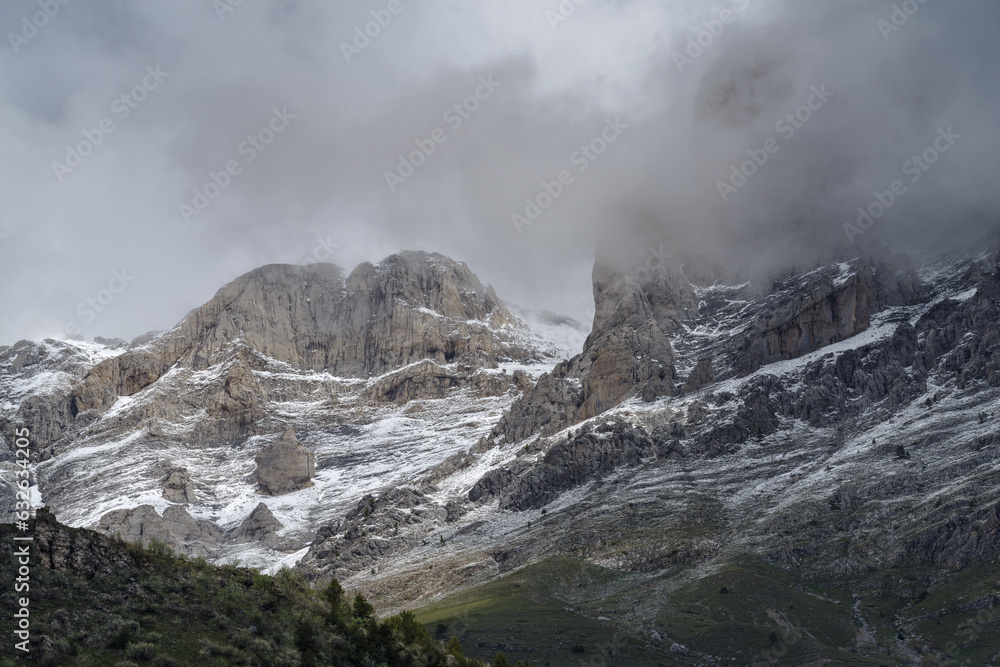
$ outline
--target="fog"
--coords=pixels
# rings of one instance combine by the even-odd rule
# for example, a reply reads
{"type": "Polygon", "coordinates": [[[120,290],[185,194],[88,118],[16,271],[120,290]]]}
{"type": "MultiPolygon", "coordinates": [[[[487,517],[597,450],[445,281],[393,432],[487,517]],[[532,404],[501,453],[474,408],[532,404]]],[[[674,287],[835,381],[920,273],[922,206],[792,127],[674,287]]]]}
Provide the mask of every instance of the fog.
{"type": "Polygon", "coordinates": [[[154,2],[4,2],[0,15],[7,41],[0,53],[3,166],[0,194],[0,270],[3,280],[0,344],[48,336],[131,336],[172,326],[229,280],[264,263],[326,260],[347,268],[405,249],[433,250],[465,262],[506,300],[589,320],[593,311],[590,275],[597,247],[692,249],[741,266],[780,266],[794,258],[882,244],[913,252],[972,237],[997,223],[1000,96],[995,73],[1000,6],[987,2],[729,0],[725,2],[400,0],[367,2],[154,2]]]}

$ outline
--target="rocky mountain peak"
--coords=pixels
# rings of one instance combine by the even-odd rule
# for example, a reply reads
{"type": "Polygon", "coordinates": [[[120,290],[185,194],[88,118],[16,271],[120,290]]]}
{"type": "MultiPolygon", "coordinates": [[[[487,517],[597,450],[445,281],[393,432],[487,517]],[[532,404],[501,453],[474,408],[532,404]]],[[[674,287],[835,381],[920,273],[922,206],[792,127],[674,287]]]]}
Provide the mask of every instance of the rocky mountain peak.
{"type": "Polygon", "coordinates": [[[72,394],[76,412],[107,409],[120,396],[129,396],[155,382],[174,366],[203,370],[227,361],[237,345],[272,361],[348,377],[368,377],[424,359],[446,364],[465,358],[526,358],[527,352],[513,341],[512,329],[519,323],[489,286],[484,286],[465,264],[434,253],[406,252],[391,256],[377,265],[358,265],[345,280],[342,270],[331,263],[308,266],[268,265],[249,272],[220,289],[211,300],[188,315],[176,328],[149,342],[96,365],[72,394]]]}

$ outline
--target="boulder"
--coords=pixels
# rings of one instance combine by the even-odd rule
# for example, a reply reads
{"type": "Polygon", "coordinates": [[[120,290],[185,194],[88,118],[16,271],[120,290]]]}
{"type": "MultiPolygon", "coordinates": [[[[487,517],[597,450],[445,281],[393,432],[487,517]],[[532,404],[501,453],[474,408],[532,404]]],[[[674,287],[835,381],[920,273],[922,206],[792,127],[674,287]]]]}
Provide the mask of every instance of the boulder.
{"type": "Polygon", "coordinates": [[[231,535],[232,541],[236,543],[261,542],[271,542],[277,532],[284,527],[274,516],[266,505],[262,501],[257,506],[231,535]]]}
{"type": "Polygon", "coordinates": [[[257,479],[260,486],[260,492],[267,495],[278,495],[303,489],[312,486],[311,479],[315,473],[314,454],[301,444],[297,439],[292,428],[288,428],[279,440],[264,447],[256,457],[257,471],[257,479]]]}
{"type": "Polygon", "coordinates": [[[163,497],[173,503],[189,504],[197,501],[196,494],[187,469],[183,467],[172,467],[167,471],[164,481],[163,497]]]}

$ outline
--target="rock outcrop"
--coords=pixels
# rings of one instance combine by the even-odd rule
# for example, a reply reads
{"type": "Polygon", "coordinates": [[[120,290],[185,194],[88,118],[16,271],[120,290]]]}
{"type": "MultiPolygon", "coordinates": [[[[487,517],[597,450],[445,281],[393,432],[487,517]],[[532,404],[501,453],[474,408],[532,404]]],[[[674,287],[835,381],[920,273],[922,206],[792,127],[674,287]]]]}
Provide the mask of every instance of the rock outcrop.
{"type": "MultiPolygon", "coordinates": [[[[539,431],[544,437],[599,414],[636,395],[648,402],[675,393],[677,378],[674,353],[653,307],[636,279],[600,262],[594,268],[593,287],[597,309],[593,330],[586,340],[582,354],[558,365],[548,374],[543,375],[534,387],[523,395],[501,419],[491,435],[512,443],[539,431]]],[[[665,325],[672,328],[677,314],[684,306],[662,298],[658,303],[665,325]]]]}
{"type": "Polygon", "coordinates": [[[837,265],[838,273],[828,270],[817,270],[802,276],[796,276],[776,285],[771,296],[764,300],[760,314],[752,321],[743,333],[733,356],[738,373],[748,374],[765,364],[798,357],[855,335],[868,328],[873,315],[886,307],[911,304],[920,296],[920,282],[911,269],[900,260],[888,256],[878,261],[870,257],[862,256],[837,265]]]}
{"type": "Polygon", "coordinates": [[[262,501],[231,534],[230,539],[237,544],[253,542],[273,543],[276,533],[284,527],[274,516],[266,505],[262,501]]]}
{"type": "Polygon", "coordinates": [[[127,541],[140,541],[146,545],[155,540],[170,546],[179,553],[208,557],[216,554],[223,531],[210,522],[194,519],[182,506],[174,505],[165,509],[161,517],[151,505],[142,505],[131,510],[115,510],[104,515],[99,522],[98,530],[107,534],[116,535],[127,541]]]}
{"type": "Polygon", "coordinates": [[[279,495],[296,491],[312,486],[311,480],[315,473],[315,455],[301,444],[296,437],[292,428],[288,428],[280,439],[264,447],[256,457],[257,477],[260,492],[267,495],[279,495]]]}
{"type": "Polygon", "coordinates": [[[651,437],[644,430],[620,421],[602,423],[593,431],[586,429],[571,439],[556,444],[549,449],[538,465],[526,465],[521,462],[493,470],[478,481],[468,493],[469,500],[475,502],[500,497],[500,508],[520,511],[541,508],[552,501],[565,491],[608,474],[621,467],[638,465],[642,459],[658,457],[679,458],[683,456],[676,440],[666,432],[657,432],[651,437]]]}
{"type": "Polygon", "coordinates": [[[378,496],[366,495],[344,517],[342,522],[321,527],[317,532],[308,553],[298,567],[312,578],[335,576],[342,577],[351,573],[365,570],[378,560],[412,545],[413,539],[406,529],[434,519],[445,519],[446,512],[441,508],[430,505],[426,496],[420,491],[407,488],[392,488],[378,496]]]}
{"type": "Polygon", "coordinates": [[[38,558],[43,567],[58,571],[67,570],[78,572],[89,578],[97,573],[108,574],[115,574],[125,567],[134,566],[135,562],[132,556],[124,549],[108,544],[108,540],[88,530],[68,527],[59,523],[48,508],[37,509],[33,533],[37,547],[38,558]]]}
{"type": "Polygon", "coordinates": [[[73,429],[76,416],[70,391],[75,378],[83,374],[92,365],[86,349],[71,342],[47,339],[41,342],[21,341],[0,351],[0,396],[13,407],[13,411],[0,411],[0,437],[13,452],[13,440],[10,436],[15,428],[27,427],[31,435],[32,451],[51,455],[50,447],[73,429]]]}
{"type": "Polygon", "coordinates": [[[169,461],[164,461],[158,466],[158,470],[164,473],[163,481],[164,485],[163,492],[163,497],[173,503],[188,504],[197,502],[197,498],[193,484],[190,479],[188,470],[184,467],[171,465],[169,461]]]}

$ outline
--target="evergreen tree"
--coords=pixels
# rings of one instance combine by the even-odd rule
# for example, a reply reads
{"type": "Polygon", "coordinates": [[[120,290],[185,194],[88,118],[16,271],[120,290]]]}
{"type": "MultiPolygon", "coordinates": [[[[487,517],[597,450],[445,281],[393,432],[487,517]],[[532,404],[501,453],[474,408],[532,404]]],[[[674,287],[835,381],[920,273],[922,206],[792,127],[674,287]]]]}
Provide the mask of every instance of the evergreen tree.
{"type": "Polygon", "coordinates": [[[453,634],[445,646],[445,652],[460,660],[465,658],[460,641],[456,635],[453,634]]]}
{"type": "Polygon", "coordinates": [[[372,618],[374,615],[374,607],[358,592],[354,598],[353,607],[354,616],[360,620],[364,620],[372,618]]]}

